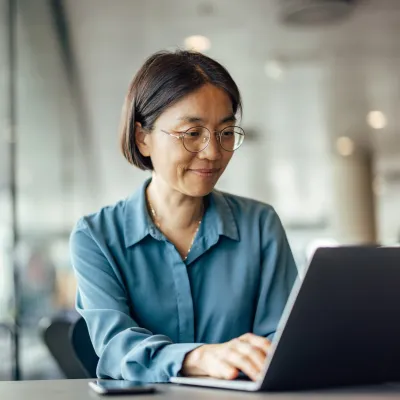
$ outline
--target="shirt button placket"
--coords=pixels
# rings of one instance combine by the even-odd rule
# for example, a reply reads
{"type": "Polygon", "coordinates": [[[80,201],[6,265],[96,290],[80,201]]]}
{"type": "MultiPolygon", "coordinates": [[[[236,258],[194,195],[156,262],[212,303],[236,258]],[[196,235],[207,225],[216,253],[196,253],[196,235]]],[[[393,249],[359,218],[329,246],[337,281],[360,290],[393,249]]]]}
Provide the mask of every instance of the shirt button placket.
{"type": "Polygon", "coordinates": [[[186,265],[175,247],[169,243],[172,262],[172,271],[175,284],[175,288],[177,296],[177,303],[179,322],[179,343],[195,343],[194,330],[194,323],[193,302],[190,284],[186,265]]]}

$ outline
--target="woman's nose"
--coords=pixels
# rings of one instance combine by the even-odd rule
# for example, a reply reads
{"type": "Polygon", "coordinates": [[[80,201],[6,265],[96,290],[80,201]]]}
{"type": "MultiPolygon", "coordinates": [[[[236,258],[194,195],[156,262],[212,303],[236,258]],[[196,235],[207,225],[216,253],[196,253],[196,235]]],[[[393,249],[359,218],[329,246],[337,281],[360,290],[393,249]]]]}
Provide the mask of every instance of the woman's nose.
{"type": "Polygon", "coordinates": [[[210,140],[207,146],[204,150],[199,153],[200,158],[206,158],[212,160],[216,160],[220,158],[221,156],[221,147],[219,143],[217,134],[213,132],[212,134],[211,132],[210,140]]]}

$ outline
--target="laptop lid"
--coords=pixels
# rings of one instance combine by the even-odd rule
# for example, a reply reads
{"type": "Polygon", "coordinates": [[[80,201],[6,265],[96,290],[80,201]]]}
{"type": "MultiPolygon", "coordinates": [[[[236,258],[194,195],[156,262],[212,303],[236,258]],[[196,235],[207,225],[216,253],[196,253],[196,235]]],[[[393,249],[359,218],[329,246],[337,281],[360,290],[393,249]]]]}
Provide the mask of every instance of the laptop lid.
{"type": "Polygon", "coordinates": [[[393,381],[400,381],[400,247],[349,247],[321,248],[316,251],[302,283],[297,282],[286,307],[273,342],[272,350],[267,362],[264,380],[261,386],[263,390],[281,390],[304,389],[343,385],[370,384],[393,381]]]}

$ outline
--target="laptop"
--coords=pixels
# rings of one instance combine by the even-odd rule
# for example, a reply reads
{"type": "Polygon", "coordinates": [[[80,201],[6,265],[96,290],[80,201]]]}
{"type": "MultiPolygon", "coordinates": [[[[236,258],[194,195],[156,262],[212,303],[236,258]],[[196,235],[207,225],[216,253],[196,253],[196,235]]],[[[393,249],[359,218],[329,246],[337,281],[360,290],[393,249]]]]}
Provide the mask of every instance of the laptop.
{"type": "Polygon", "coordinates": [[[400,382],[400,247],[353,247],[320,248],[315,252],[303,280],[298,279],[289,298],[276,332],[260,379],[256,382],[245,380],[227,380],[199,377],[172,377],[171,382],[180,384],[250,391],[275,391],[302,390],[329,387],[400,382]]]}

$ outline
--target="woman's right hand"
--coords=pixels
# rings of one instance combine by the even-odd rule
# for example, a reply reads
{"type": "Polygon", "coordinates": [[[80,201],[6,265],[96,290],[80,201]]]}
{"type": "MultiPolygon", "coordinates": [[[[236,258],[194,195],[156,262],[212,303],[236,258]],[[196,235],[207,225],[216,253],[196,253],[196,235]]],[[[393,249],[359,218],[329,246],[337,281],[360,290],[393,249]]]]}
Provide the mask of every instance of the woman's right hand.
{"type": "Polygon", "coordinates": [[[237,338],[225,343],[219,344],[204,345],[197,348],[186,355],[182,367],[181,373],[186,376],[208,376],[223,379],[235,379],[241,371],[253,380],[257,380],[263,368],[268,351],[271,344],[269,340],[251,333],[247,333],[237,338]]]}

